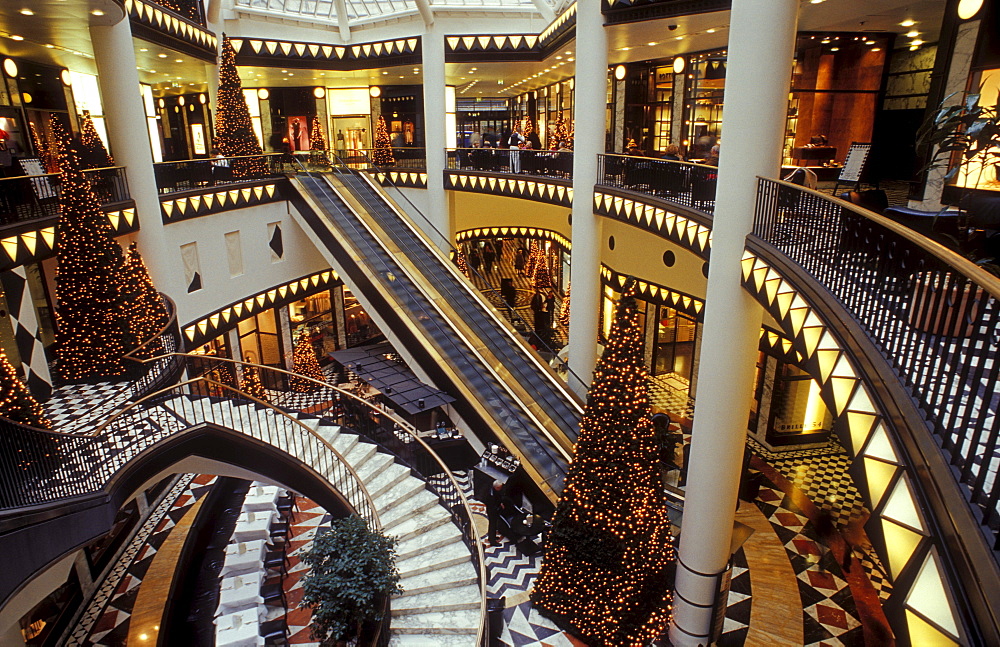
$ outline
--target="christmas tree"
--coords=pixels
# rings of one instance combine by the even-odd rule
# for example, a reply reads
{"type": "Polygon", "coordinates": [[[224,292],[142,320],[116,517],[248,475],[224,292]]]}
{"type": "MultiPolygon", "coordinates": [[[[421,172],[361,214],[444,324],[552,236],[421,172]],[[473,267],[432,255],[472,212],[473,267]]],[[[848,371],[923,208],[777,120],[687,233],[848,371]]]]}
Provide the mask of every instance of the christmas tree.
{"type": "Polygon", "coordinates": [[[42,161],[43,166],[48,173],[59,173],[59,164],[57,156],[53,152],[51,143],[40,135],[36,128],[34,121],[28,123],[32,141],[36,154],[42,161]]]}
{"type": "Polygon", "coordinates": [[[377,124],[372,161],[376,167],[386,167],[393,166],[395,162],[391,145],[384,118],[380,114],[377,124]]]}
{"type": "Polygon", "coordinates": [[[18,377],[14,368],[8,360],[5,351],[0,347],[0,416],[21,424],[44,429],[51,430],[52,426],[50,421],[46,417],[40,404],[33,398],[28,390],[18,377]]]}
{"type": "MultiPolygon", "coordinates": [[[[325,379],[317,359],[316,353],[307,334],[303,333],[299,338],[293,352],[293,372],[312,379],[321,381],[325,379]]],[[[290,389],[295,392],[307,392],[315,390],[319,387],[318,383],[293,375],[290,379],[290,389]]]]}
{"type": "Polygon", "coordinates": [[[162,299],[152,282],[135,242],[129,246],[125,259],[126,294],[131,307],[131,313],[129,317],[129,325],[132,347],[138,346],[148,341],[154,340],[134,354],[139,359],[146,359],[161,353],[164,349],[159,339],[154,339],[167,323],[168,315],[162,299]]]}
{"type": "Polygon", "coordinates": [[[563,113],[561,111],[557,113],[555,127],[551,129],[550,142],[550,148],[554,150],[564,150],[572,148],[572,140],[566,123],[563,117],[563,113]]]}
{"type": "Polygon", "coordinates": [[[89,112],[84,111],[81,129],[81,143],[83,147],[81,156],[86,168],[101,168],[115,166],[114,160],[108,152],[95,127],[89,112]]]}
{"type": "Polygon", "coordinates": [[[566,292],[561,304],[560,312],[558,318],[558,323],[561,327],[568,328],[569,324],[570,310],[570,304],[571,284],[568,284],[566,292]]]}
{"type": "Polygon", "coordinates": [[[528,276],[533,278],[535,275],[535,269],[540,259],[543,260],[543,254],[537,240],[532,240],[529,249],[526,271],[528,276]]]}
{"type": "Polygon", "coordinates": [[[225,157],[246,156],[232,161],[233,177],[249,179],[264,177],[267,173],[261,147],[252,127],[252,123],[235,62],[235,52],[229,39],[224,33],[222,54],[219,66],[219,84],[215,128],[215,145],[225,157]]]}
{"type": "Polygon", "coordinates": [[[127,304],[124,292],[125,284],[123,250],[113,238],[113,231],[91,190],[89,183],[80,171],[80,160],[69,144],[68,135],[54,118],[50,124],[60,152],[61,213],[58,220],[59,242],[57,252],[56,295],[58,367],[62,379],[68,382],[90,381],[120,376],[125,372],[122,358],[125,353],[128,334],[127,304]]]}
{"type": "Polygon", "coordinates": [[[539,256],[535,264],[534,287],[535,291],[546,291],[552,287],[551,275],[549,269],[546,255],[543,251],[539,250],[539,256]]]}
{"type": "Polygon", "coordinates": [[[257,367],[248,365],[243,365],[243,379],[240,388],[245,394],[257,400],[267,402],[267,395],[262,383],[259,371],[257,367]]]}
{"type": "Polygon", "coordinates": [[[643,361],[643,337],[632,289],[633,280],[626,287],[604,352],[597,365],[566,484],[555,513],[540,574],[531,595],[535,608],[590,645],[645,645],[663,633],[671,616],[674,553],[666,504],[658,469],[658,456],[649,404],[646,368],[643,361]]]}
{"type": "Polygon", "coordinates": [[[327,146],[320,119],[315,115],[312,120],[312,124],[310,134],[310,146],[311,150],[310,157],[310,161],[314,164],[328,164],[328,160],[326,154],[327,146]]]}
{"type": "Polygon", "coordinates": [[[466,257],[464,252],[459,248],[455,253],[456,264],[458,268],[467,278],[471,278],[470,271],[466,257]]]}
{"type": "Polygon", "coordinates": [[[524,125],[523,136],[527,139],[529,135],[531,135],[534,129],[533,126],[532,121],[530,117],[525,117],[524,121],[524,125]]]}

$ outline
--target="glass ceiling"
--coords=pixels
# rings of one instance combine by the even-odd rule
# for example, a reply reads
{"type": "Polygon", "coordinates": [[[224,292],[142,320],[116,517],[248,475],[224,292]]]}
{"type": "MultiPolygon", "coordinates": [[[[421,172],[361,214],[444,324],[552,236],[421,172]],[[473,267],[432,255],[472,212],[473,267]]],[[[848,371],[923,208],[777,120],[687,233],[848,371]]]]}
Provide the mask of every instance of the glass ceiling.
{"type": "MultiPolygon", "coordinates": [[[[236,6],[312,21],[338,24],[338,17],[335,0],[235,0],[236,6]]],[[[405,15],[417,15],[418,11],[415,0],[345,0],[348,13],[348,24],[375,22],[380,19],[395,18],[405,15]]],[[[480,8],[484,10],[494,10],[537,11],[534,0],[430,0],[429,4],[433,7],[461,8],[465,10],[480,8]]],[[[562,0],[541,0],[555,8],[562,0]]]]}

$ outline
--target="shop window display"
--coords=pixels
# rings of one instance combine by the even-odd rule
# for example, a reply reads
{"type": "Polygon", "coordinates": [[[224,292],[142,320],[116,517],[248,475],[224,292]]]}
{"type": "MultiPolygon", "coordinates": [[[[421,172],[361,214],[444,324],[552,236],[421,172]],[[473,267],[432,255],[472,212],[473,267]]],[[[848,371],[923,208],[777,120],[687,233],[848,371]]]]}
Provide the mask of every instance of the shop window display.
{"type": "Polygon", "coordinates": [[[329,364],[329,355],[339,349],[337,334],[337,325],[332,306],[331,292],[324,291],[289,305],[290,318],[292,325],[292,338],[296,340],[305,334],[316,352],[321,365],[329,364]]]}

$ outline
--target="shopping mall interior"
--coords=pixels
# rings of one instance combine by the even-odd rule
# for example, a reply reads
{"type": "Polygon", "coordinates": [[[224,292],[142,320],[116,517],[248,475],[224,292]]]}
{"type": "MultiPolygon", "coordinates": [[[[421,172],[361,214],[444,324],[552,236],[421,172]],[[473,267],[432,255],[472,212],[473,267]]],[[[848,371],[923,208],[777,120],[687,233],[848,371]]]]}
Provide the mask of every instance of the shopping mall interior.
{"type": "MultiPolygon", "coordinates": [[[[367,603],[379,617],[350,625],[353,645],[1000,645],[1000,361],[1000,2],[979,0],[4,0],[0,7],[0,343],[10,366],[0,384],[0,643],[7,645],[319,645],[319,612],[310,603],[319,540],[352,515],[395,539],[401,591],[367,603]],[[667,601],[644,621],[643,640],[598,635],[544,598],[568,542],[567,512],[587,480],[599,394],[624,343],[635,358],[636,430],[649,429],[652,450],[641,463],[670,536],[659,541],[671,580],[643,598],[667,601]],[[115,354],[90,326],[107,299],[119,299],[118,330],[133,330],[111,368],[83,369],[75,344],[94,357],[115,354]],[[102,248],[148,291],[108,275],[102,248]],[[40,416],[19,418],[10,407],[33,397],[40,416]],[[147,300],[152,293],[157,323],[140,335],[147,300]]],[[[622,536],[601,514],[572,528],[593,539],[583,562],[622,536]]],[[[614,492],[641,491],[638,477],[614,492]]]]}

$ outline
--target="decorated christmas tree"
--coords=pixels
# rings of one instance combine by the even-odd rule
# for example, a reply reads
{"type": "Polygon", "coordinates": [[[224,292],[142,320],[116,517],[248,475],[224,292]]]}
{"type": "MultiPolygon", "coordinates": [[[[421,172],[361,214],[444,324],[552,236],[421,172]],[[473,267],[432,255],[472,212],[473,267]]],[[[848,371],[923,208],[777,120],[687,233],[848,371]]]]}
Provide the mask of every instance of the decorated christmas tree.
{"type": "Polygon", "coordinates": [[[44,411],[40,404],[33,398],[28,390],[18,377],[14,368],[8,360],[5,351],[0,347],[0,416],[21,424],[33,427],[51,430],[52,426],[50,421],[45,416],[44,411]]]}
{"type": "Polygon", "coordinates": [[[534,288],[537,291],[548,291],[552,286],[551,276],[548,265],[547,257],[544,251],[539,250],[539,257],[535,263],[534,288]]]}
{"type": "Polygon", "coordinates": [[[81,130],[81,143],[83,148],[81,152],[82,160],[86,168],[101,168],[115,166],[114,160],[108,152],[97,130],[89,113],[85,111],[83,115],[81,130]]]}
{"type": "Polygon", "coordinates": [[[554,150],[566,150],[572,148],[572,141],[569,129],[564,119],[562,111],[557,113],[555,126],[551,129],[550,140],[550,148],[554,150]]]}
{"type": "Polygon", "coordinates": [[[534,130],[531,118],[526,116],[524,120],[524,125],[523,136],[527,139],[531,135],[534,130]]]}
{"type": "Polygon", "coordinates": [[[378,167],[386,167],[393,166],[395,163],[389,135],[386,126],[384,118],[380,115],[378,119],[374,144],[374,149],[372,153],[372,162],[378,167]]]}
{"type": "Polygon", "coordinates": [[[572,462],[548,538],[543,565],[531,596],[535,608],[589,645],[645,645],[663,633],[671,616],[671,594],[675,556],[659,471],[657,448],[650,413],[642,331],[630,282],[626,287],[604,352],[597,365],[572,462]]]}
{"type": "Polygon", "coordinates": [[[560,311],[558,317],[558,323],[561,327],[568,328],[569,324],[570,310],[570,306],[571,284],[568,284],[566,292],[561,304],[560,311]]]}
{"type": "MultiPolygon", "coordinates": [[[[152,282],[134,241],[129,247],[125,257],[126,294],[130,304],[129,327],[131,335],[130,347],[136,347],[156,337],[167,323],[168,315],[162,299],[152,282]]],[[[161,353],[164,349],[160,340],[156,339],[134,354],[139,359],[146,359],[161,353]]]]}
{"type": "Polygon", "coordinates": [[[128,318],[131,307],[126,301],[123,250],[114,239],[111,225],[101,210],[86,178],[81,174],[79,158],[69,145],[69,139],[61,125],[54,118],[50,124],[60,152],[61,213],[58,221],[59,241],[57,252],[56,294],[58,369],[63,380],[69,382],[85,382],[118,377],[124,373],[123,355],[126,351],[129,331],[128,318]]]}
{"type": "Polygon", "coordinates": [[[310,161],[314,164],[328,164],[326,153],[327,149],[327,145],[320,120],[317,116],[313,116],[310,134],[310,146],[311,150],[310,157],[310,161]]]}
{"type": "Polygon", "coordinates": [[[29,129],[36,155],[41,159],[44,167],[48,173],[59,173],[59,162],[58,157],[53,151],[53,144],[47,139],[40,135],[33,121],[29,123],[29,129]]]}
{"type": "Polygon", "coordinates": [[[540,260],[544,260],[544,255],[537,241],[538,240],[532,240],[529,249],[526,271],[527,276],[534,278],[535,274],[535,269],[540,260]]]}
{"type": "Polygon", "coordinates": [[[259,371],[256,366],[243,365],[243,379],[240,386],[240,390],[254,399],[267,402],[267,395],[262,383],[259,371]]]}
{"type": "Polygon", "coordinates": [[[470,269],[464,252],[460,249],[455,252],[456,258],[456,264],[458,268],[467,278],[471,278],[470,269]]]}
{"type": "Polygon", "coordinates": [[[215,128],[215,145],[225,157],[248,156],[233,160],[231,164],[235,178],[249,179],[263,177],[267,172],[260,144],[252,127],[252,123],[235,62],[235,52],[229,38],[223,34],[223,46],[219,69],[219,82],[215,128]]]}
{"type": "MultiPolygon", "coordinates": [[[[325,379],[314,349],[308,335],[304,332],[299,338],[293,352],[293,372],[309,378],[322,381],[325,379]]],[[[295,392],[307,392],[315,390],[320,387],[317,383],[297,376],[291,376],[290,381],[291,390],[295,392]]]]}

